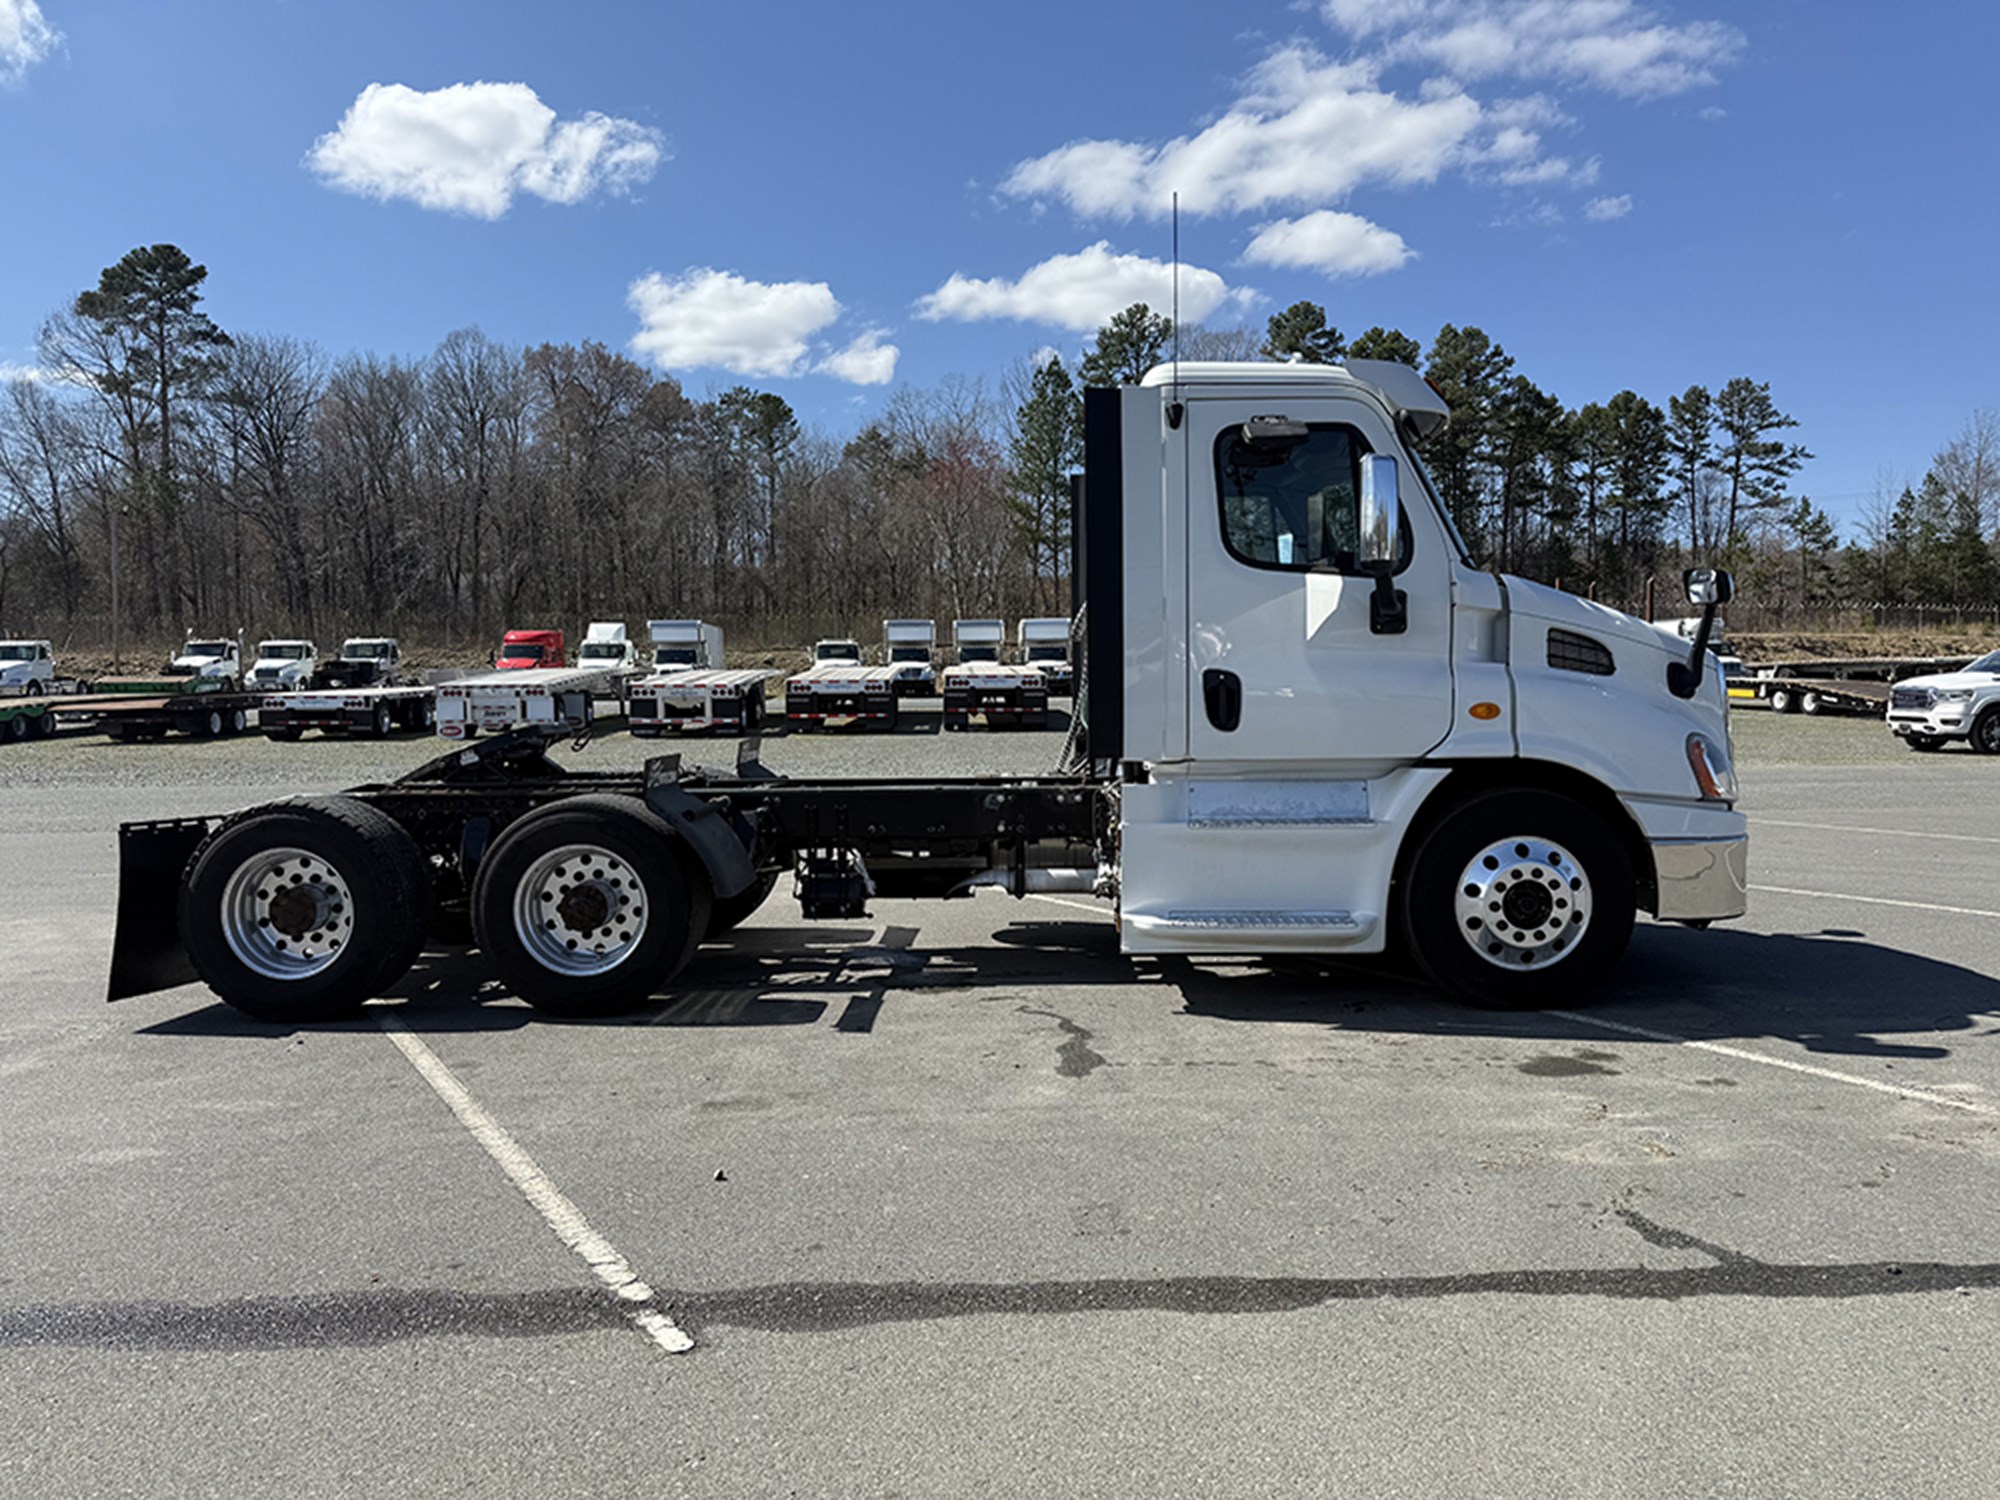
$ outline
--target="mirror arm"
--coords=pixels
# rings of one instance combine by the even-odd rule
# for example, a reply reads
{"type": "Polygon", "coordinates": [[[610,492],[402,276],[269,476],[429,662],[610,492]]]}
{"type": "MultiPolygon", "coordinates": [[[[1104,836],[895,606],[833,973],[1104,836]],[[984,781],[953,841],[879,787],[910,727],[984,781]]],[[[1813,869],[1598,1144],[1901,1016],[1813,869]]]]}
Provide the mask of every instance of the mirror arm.
{"type": "Polygon", "coordinates": [[[1371,596],[1370,617],[1370,633],[1378,635],[1399,635],[1407,632],[1408,624],[1407,593],[1393,586],[1393,564],[1368,564],[1365,569],[1374,577],[1374,588],[1371,596]]]}
{"type": "Polygon", "coordinates": [[[1702,664],[1706,654],[1714,620],[1720,606],[1718,601],[1712,600],[1703,609],[1688,659],[1671,663],[1668,669],[1668,683],[1670,692],[1675,696],[1684,699],[1692,698],[1699,688],[1702,675],[1702,664]]]}

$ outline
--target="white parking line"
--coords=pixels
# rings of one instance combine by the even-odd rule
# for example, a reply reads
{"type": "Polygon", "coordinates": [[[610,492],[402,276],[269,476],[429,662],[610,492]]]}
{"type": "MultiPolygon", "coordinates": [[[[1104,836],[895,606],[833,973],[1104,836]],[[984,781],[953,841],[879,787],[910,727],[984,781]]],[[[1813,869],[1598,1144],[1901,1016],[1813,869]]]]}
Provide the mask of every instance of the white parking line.
{"type": "Polygon", "coordinates": [[[1758,892],[1834,900],[1951,914],[2000,919],[2000,911],[1959,907],[1947,905],[1841,893],[1751,884],[1748,889],[1758,892]]]}
{"type": "Polygon", "coordinates": [[[2000,844],[2000,837],[1930,832],[1912,829],[1889,829],[1828,824],[1777,819],[1759,815],[1753,819],[1754,826],[1772,826],[1849,833],[1920,838],[1926,840],[1958,841],[2000,844]]]}
{"type": "Polygon", "coordinates": [[[1889,1084],[1838,1071],[1771,1056],[1722,1043],[1705,1042],[1584,1013],[1551,1010],[1545,1014],[1606,1030],[1683,1046],[1757,1064],[1795,1072],[1904,1098],[1983,1115],[2000,1115],[2000,1110],[1987,1105],[1899,1085],[1889,1084]]]}
{"type": "Polygon", "coordinates": [[[578,1207],[558,1189],[520,1145],[480,1105],[433,1052],[391,1010],[377,1008],[375,1014],[384,1032],[536,1209],[556,1234],[624,1304],[631,1321],[664,1351],[678,1354],[694,1349],[693,1339],[654,1305],[655,1294],[612,1245],[592,1228],[578,1207]]]}
{"type": "Polygon", "coordinates": [[[1030,898],[1087,911],[1109,918],[1112,914],[1112,909],[1104,902],[1087,902],[1039,893],[1028,893],[1030,898]]]}

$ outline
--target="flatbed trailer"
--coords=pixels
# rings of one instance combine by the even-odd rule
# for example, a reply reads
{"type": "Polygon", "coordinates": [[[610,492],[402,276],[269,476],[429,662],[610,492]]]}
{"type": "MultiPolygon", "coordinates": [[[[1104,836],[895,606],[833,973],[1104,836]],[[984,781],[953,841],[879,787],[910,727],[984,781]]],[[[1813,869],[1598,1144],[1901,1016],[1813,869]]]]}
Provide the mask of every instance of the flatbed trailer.
{"type": "Polygon", "coordinates": [[[171,732],[192,738],[218,738],[243,733],[250,727],[251,717],[263,695],[211,679],[177,679],[188,686],[152,692],[142,690],[150,685],[141,679],[123,679],[115,691],[104,692],[105,680],[93,685],[97,690],[80,694],[51,697],[41,700],[54,721],[48,734],[71,729],[100,732],[117,741],[160,740],[171,732]],[[212,688],[193,685],[212,681],[217,684],[212,688]]]}
{"type": "Polygon", "coordinates": [[[800,729],[820,728],[835,722],[851,722],[882,730],[895,730],[899,716],[898,668],[891,666],[867,666],[852,662],[822,661],[785,680],[785,717],[789,725],[800,729]]]}
{"type": "Polygon", "coordinates": [[[643,739],[667,733],[753,732],[761,728],[765,719],[767,683],[779,674],[767,669],[720,669],[691,668],[642,678],[631,686],[627,702],[628,732],[643,739]]]}
{"type": "Polygon", "coordinates": [[[482,732],[498,732],[523,725],[558,724],[577,731],[594,722],[596,699],[618,698],[622,712],[622,690],[630,676],[613,670],[553,667],[502,669],[473,675],[437,686],[434,722],[439,735],[448,739],[468,739],[482,732]]]}
{"type": "Polygon", "coordinates": [[[362,735],[383,738],[398,730],[428,730],[434,725],[437,689],[427,685],[397,685],[348,689],[314,689],[263,696],[258,707],[259,727],[269,740],[297,741],[309,730],[317,730],[324,736],[362,735]]]}
{"type": "Polygon", "coordinates": [[[969,730],[975,717],[990,728],[1039,729],[1047,724],[1050,690],[1049,681],[1039,667],[973,660],[947,667],[942,675],[943,727],[949,731],[969,730]]]}
{"type": "Polygon", "coordinates": [[[1756,665],[1750,676],[1732,678],[1731,688],[1749,687],[1755,698],[1776,712],[1815,715],[1834,712],[1886,715],[1893,684],[1904,679],[1960,670],[1973,658],[1966,656],[1943,657],[1885,657],[1798,659],[1756,665]]]}

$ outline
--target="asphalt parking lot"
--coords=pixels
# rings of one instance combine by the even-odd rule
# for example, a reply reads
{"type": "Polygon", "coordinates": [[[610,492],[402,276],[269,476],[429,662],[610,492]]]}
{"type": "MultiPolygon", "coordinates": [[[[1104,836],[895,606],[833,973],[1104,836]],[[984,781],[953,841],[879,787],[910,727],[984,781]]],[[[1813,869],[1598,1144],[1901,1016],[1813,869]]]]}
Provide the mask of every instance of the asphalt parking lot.
{"type": "MultiPolygon", "coordinates": [[[[612,1023],[552,1024],[479,981],[475,960],[438,951],[357,1023],[298,1032],[246,1021],[194,987],[105,1006],[118,821],[212,810],[396,773],[435,742],[34,743],[0,754],[0,956],[0,1493],[29,1495],[682,1493],[732,1495],[1163,1494],[1992,1496],[2000,1486],[2000,795],[2000,759],[1906,753],[1878,723],[1743,714],[1735,729],[1753,830],[1751,915],[1703,933],[1642,922],[1617,989],[1586,1009],[1525,1014],[1468,1012],[1382,965],[1124,960],[1102,904],[1075,897],[874,904],[869,920],[805,925],[782,894],[729,939],[706,947],[657,1008],[612,1023]]],[[[765,758],[800,774],[1046,770],[1062,735],[941,735],[778,738],[765,758]]],[[[659,749],[608,735],[576,763],[624,765],[659,749]]]]}

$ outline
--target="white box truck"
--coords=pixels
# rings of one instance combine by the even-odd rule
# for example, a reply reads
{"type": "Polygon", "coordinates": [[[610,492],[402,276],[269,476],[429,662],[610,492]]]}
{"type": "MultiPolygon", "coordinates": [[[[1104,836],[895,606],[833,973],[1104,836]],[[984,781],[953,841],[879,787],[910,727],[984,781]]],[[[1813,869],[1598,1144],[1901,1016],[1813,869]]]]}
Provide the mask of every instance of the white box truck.
{"type": "Polygon", "coordinates": [[[935,697],[937,692],[935,661],[936,634],[934,621],[930,619],[884,619],[883,624],[883,657],[885,664],[895,669],[893,680],[896,693],[902,697],[935,697]]]}
{"type": "Polygon", "coordinates": [[[961,619],[954,622],[953,633],[956,660],[942,673],[943,727],[946,731],[966,731],[976,720],[990,728],[1038,729],[1046,725],[1050,689],[1046,677],[1034,666],[1003,663],[1000,659],[1006,640],[1005,622],[997,619],[961,619]]]}
{"type": "Polygon", "coordinates": [[[1073,669],[1070,657],[1071,621],[1060,617],[1022,618],[1017,625],[1017,661],[1035,667],[1045,679],[1051,696],[1071,697],[1073,690],[1073,669]]]}
{"type": "MultiPolygon", "coordinates": [[[[1479,567],[1465,551],[1411,444],[1447,422],[1445,402],[1410,367],[1354,360],[1343,365],[1183,364],[1128,388],[1086,391],[1086,465],[1075,562],[1089,687],[1069,768],[1037,777],[790,779],[741,760],[732,774],[693,769],[665,757],[628,770],[576,772],[552,758],[559,731],[526,731],[443,756],[397,781],[217,815],[125,824],[111,999],[199,979],[241,1011],[286,1024],[346,1015],[395,982],[426,942],[426,917],[475,930],[481,963],[527,1002],[552,1015],[613,1014],[662,995],[707,938],[742,920],[789,874],[805,918],[854,921],[873,897],[950,899],[988,888],[1101,897],[1128,954],[1409,953],[1443,992],[1491,1007],[1573,1006],[1614,975],[1638,912],[1699,927],[1746,910],[1748,831],[1737,800],[1724,689],[1707,651],[1613,609],[1479,567]]],[[[1712,612],[1731,592],[1726,573],[1691,572],[1689,601],[1712,612]]]]}
{"type": "Polygon", "coordinates": [[[764,724],[766,685],[777,673],[764,669],[729,669],[724,664],[723,634],[720,627],[693,620],[656,620],[648,623],[657,669],[631,686],[627,704],[628,728],[633,735],[644,738],[670,733],[753,733],[764,724]]]}

